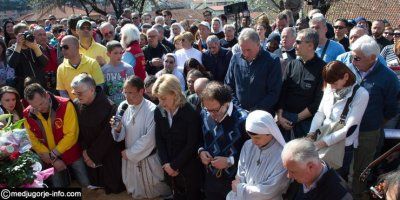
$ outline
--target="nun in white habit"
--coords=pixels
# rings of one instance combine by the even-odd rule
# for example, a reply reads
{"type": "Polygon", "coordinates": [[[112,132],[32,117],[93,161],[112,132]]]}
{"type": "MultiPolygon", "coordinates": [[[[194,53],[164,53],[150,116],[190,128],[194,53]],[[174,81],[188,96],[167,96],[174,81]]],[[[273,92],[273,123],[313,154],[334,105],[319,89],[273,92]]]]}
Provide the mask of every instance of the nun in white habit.
{"type": "Polygon", "coordinates": [[[282,165],[281,154],[285,141],[280,132],[272,116],[267,112],[258,110],[250,113],[247,118],[246,123],[246,130],[252,139],[246,141],[241,151],[238,163],[238,170],[236,178],[232,183],[232,191],[227,196],[227,200],[282,200],[282,195],[286,190],[290,180],[286,177],[287,171],[282,165]]]}

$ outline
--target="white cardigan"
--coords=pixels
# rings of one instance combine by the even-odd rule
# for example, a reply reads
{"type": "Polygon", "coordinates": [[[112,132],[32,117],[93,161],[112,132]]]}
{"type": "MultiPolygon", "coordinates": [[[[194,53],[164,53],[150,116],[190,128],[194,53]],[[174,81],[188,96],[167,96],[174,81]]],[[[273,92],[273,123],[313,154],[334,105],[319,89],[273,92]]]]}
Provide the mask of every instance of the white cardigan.
{"type": "MultiPolygon", "coordinates": [[[[322,139],[328,146],[330,146],[344,139],[346,139],[346,146],[354,145],[357,149],[358,143],[359,127],[369,99],[369,95],[366,89],[360,86],[349,106],[349,111],[345,122],[345,126],[341,129],[327,136],[322,139]],[[355,125],[357,126],[352,135],[346,138],[347,133],[350,127],[355,125]]],[[[314,132],[323,125],[333,123],[339,121],[341,115],[347,100],[352,94],[352,89],[345,98],[338,101],[334,104],[334,97],[332,89],[328,86],[325,90],[324,94],[319,107],[311,123],[310,132],[314,132]]],[[[353,85],[352,88],[353,90],[355,85],[353,85]]]]}

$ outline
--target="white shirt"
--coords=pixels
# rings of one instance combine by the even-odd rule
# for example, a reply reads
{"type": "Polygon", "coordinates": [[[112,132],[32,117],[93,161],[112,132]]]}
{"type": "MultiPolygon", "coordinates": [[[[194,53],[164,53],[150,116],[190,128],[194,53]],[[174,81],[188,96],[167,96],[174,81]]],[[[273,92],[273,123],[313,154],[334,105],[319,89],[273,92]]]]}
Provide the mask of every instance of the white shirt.
{"type": "Polygon", "coordinates": [[[195,49],[192,46],[192,48],[185,50],[187,49],[181,49],[175,52],[175,54],[177,58],[177,69],[182,73],[183,73],[184,65],[185,62],[191,58],[193,58],[197,60],[201,65],[202,63],[202,54],[199,50],[195,49]]]}

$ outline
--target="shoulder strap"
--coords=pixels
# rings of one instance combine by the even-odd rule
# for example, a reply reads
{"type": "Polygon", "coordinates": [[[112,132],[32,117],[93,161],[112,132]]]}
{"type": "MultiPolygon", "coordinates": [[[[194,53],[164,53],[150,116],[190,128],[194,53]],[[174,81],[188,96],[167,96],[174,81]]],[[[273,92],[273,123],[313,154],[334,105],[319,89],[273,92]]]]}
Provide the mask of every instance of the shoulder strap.
{"type": "Polygon", "coordinates": [[[353,99],[355,95],[355,94],[360,86],[358,84],[356,85],[355,85],[353,89],[352,94],[347,100],[344,108],[342,113],[340,117],[339,123],[345,124],[345,121],[347,117],[347,115],[349,111],[349,106],[353,99]]]}
{"type": "Polygon", "coordinates": [[[324,44],[324,48],[321,54],[321,59],[323,59],[325,54],[326,54],[326,51],[329,45],[330,40],[328,39],[325,45],[324,44]]]}

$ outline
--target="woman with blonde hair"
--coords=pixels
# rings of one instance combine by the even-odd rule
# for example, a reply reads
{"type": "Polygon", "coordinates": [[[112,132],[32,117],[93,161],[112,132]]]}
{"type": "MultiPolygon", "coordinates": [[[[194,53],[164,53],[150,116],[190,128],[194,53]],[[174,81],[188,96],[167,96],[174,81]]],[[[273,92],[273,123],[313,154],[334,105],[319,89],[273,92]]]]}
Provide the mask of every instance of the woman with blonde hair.
{"type": "Polygon", "coordinates": [[[175,54],[177,58],[177,67],[179,71],[183,73],[184,65],[185,61],[191,58],[193,58],[200,62],[202,65],[202,53],[198,50],[192,47],[195,39],[192,33],[190,32],[185,32],[180,35],[182,39],[181,40],[182,49],[179,50],[175,52],[175,54]]]}
{"type": "Polygon", "coordinates": [[[174,76],[170,74],[165,74],[157,79],[152,88],[152,92],[159,100],[159,104],[156,109],[154,115],[155,125],[156,145],[158,152],[166,177],[168,183],[173,191],[173,199],[177,200],[184,199],[196,200],[201,199],[202,171],[201,165],[197,157],[197,148],[199,144],[201,136],[201,125],[200,116],[186,100],[182,92],[179,80],[174,76]]]}

